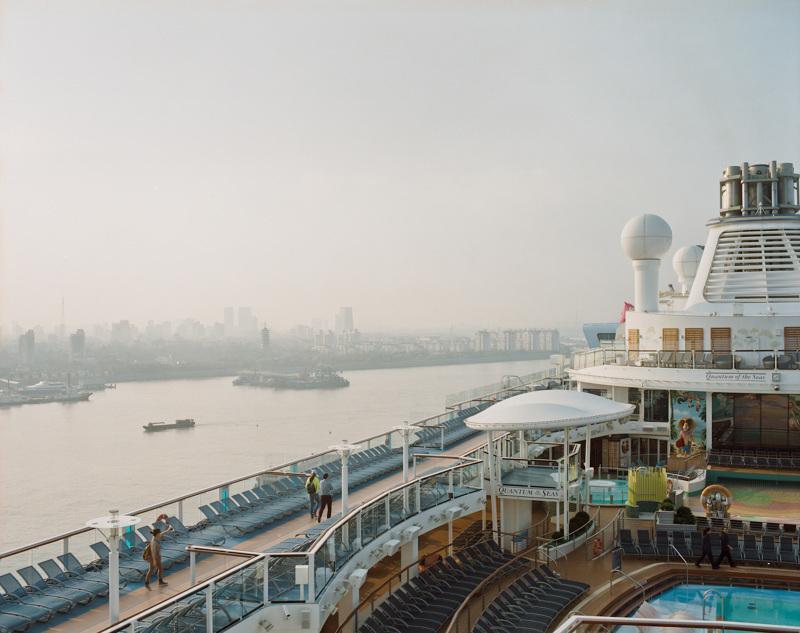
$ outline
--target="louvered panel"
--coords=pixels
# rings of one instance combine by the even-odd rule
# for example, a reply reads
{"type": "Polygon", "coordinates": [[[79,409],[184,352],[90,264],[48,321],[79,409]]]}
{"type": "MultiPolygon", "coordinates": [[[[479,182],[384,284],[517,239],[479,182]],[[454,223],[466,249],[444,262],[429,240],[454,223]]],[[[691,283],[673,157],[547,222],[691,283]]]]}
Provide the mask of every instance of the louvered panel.
{"type": "Polygon", "coordinates": [[[703,328],[685,328],[685,350],[704,350],[704,332],[703,328]]]}
{"type": "Polygon", "coordinates": [[[784,327],[784,348],[787,350],[800,351],[800,327],[784,327]]]}
{"type": "Polygon", "coordinates": [[[710,328],[711,346],[711,351],[731,351],[731,328],[710,328]]]}
{"type": "Polygon", "coordinates": [[[747,229],[726,231],[720,235],[704,290],[705,298],[711,302],[800,302],[800,229],[778,229],[747,229]]]}
{"type": "Polygon", "coordinates": [[[679,328],[662,328],[662,349],[666,351],[679,351],[679,328]]]}

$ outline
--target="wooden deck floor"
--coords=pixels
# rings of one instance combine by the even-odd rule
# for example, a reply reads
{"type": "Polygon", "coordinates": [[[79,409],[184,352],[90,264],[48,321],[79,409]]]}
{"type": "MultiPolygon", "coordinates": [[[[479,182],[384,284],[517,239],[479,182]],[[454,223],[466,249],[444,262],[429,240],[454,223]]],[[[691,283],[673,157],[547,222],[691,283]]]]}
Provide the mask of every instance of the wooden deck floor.
{"type": "MultiPolygon", "coordinates": [[[[120,620],[130,618],[191,587],[189,566],[165,575],[168,585],[160,588],[154,582],[150,591],[141,586],[120,596],[120,620]]],[[[231,547],[238,550],[264,552],[285,539],[303,532],[315,524],[309,517],[304,515],[277,525],[231,547]]],[[[59,633],[97,633],[108,626],[108,603],[106,599],[94,608],[71,614],[67,619],[59,618],[54,624],[40,628],[59,633]]],[[[349,495],[350,509],[378,496],[387,489],[402,483],[402,473],[398,472],[359,489],[349,495]]],[[[200,559],[197,564],[197,581],[201,582],[241,563],[241,558],[214,556],[200,559]]],[[[484,443],[485,437],[480,434],[448,449],[447,455],[459,455],[467,453],[484,443]]],[[[423,472],[434,468],[455,465],[455,461],[432,456],[418,461],[418,472],[423,472]]],[[[341,512],[341,500],[333,502],[333,513],[341,512]]]]}

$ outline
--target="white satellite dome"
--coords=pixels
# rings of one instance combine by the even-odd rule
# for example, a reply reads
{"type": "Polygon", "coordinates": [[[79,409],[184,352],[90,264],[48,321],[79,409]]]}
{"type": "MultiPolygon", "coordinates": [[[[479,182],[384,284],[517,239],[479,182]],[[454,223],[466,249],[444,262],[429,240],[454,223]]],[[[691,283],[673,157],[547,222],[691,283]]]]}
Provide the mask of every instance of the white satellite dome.
{"type": "Polygon", "coordinates": [[[703,247],[696,245],[685,246],[677,250],[674,255],[672,261],[673,268],[678,278],[683,280],[693,279],[696,275],[703,253],[703,247]]]}
{"type": "Polygon", "coordinates": [[[644,214],[633,218],[626,223],[621,233],[621,245],[627,257],[632,260],[648,260],[659,259],[669,250],[672,240],[672,232],[668,223],[659,216],[652,214],[644,214]]]}

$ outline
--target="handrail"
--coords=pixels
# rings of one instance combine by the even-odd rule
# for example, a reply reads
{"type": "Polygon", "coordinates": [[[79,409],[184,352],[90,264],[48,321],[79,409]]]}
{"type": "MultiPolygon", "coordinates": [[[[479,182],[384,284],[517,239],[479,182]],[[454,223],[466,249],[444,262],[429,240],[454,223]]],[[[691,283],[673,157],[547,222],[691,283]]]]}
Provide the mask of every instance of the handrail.
{"type": "MultiPolygon", "coordinates": [[[[481,460],[476,460],[469,458],[464,458],[467,463],[463,463],[440,470],[434,473],[427,474],[400,484],[383,492],[377,496],[353,508],[351,508],[347,515],[342,516],[338,521],[330,526],[321,534],[316,539],[314,545],[309,549],[302,553],[307,554],[314,554],[318,552],[324,544],[328,537],[333,535],[337,529],[351,520],[363,506],[374,504],[394,493],[410,487],[430,477],[439,477],[446,473],[453,471],[464,466],[477,465],[482,464],[481,460]]],[[[276,557],[283,556],[285,552],[271,553],[271,555],[276,557]]]]}
{"type": "Polygon", "coordinates": [[[609,585],[609,590],[613,595],[613,577],[615,573],[619,574],[626,578],[632,583],[641,589],[642,595],[642,603],[646,601],[646,588],[644,584],[639,582],[626,573],[620,569],[612,569],[610,574],[609,585]]]}
{"type": "Polygon", "coordinates": [[[702,595],[702,619],[705,620],[706,614],[706,604],[707,598],[713,595],[717,596],[721,605],[723,609],[722,617],[724,621],[724,602],[721,595],[719,591],[713,589],[709,589],[704,591],[702,595]]]}
{"type": "MultiPolygon", "coordinates": [[[[625,509],[619,509],[615,514],[603,527],[598,529],[589,536],[586,540],[594,540],[606,532],[610,528],[612,529],[616,528],[624,517],[625,509]]],[[[587,547],[587,560],[596,560],[606,555],[610,550],[607,551],[604,545],[603,551],[600,555],[596,556],[593,555],[592,550],[587,547]]],[[[605,537],[603,537],[603,542],[605,541],[605,537]]],[[[599,510],[597,514],[599,516],[599,510]]],[[[615,535],[615,541],[616,539],[616,533],[615,535]]]]}
{"type": "Polygon", "coordinates": [[[751,623],[735,621],[726,621],[723,626],[710,626],[708,621],[689,619],[629,618],[614,616],[591,616],[572,614],[555,629],[552,633],[571,633],[577,630],[583,624],[594,624],[606,626],[626,626],[639,627],[640,631],[645,627],[660,627],[690,629],[731,629],[761,633],[797,633],[800,629],[796,626],[751,623]]]}
{"type": "Polygon", "coordinates": [[[669,545],[671,549],[675,551],[675,552],[680,558],[683,562],[685,566],[686,580],[687,586],[689,583],[689,566],[687,561],[673,543],[670,543],[669,545]]]}

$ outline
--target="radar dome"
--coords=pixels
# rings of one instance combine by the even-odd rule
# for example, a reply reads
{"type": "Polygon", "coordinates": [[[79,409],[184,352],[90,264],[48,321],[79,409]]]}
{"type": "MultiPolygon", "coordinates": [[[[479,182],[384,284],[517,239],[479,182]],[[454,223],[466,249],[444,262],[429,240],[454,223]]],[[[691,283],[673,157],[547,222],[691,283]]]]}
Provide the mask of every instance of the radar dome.
{"type": "Polygon", "coordinates": [[[621,238],[621,245],[627,257],[632,260],[650,260],[659,259],[671,248],[672,234],[669,224],[659,216],[652,214],[644,214],[633,218],[627,222],[622,231],[621,238]]]}
{"type": "Polygon", "coordinates": [[[696,245],[685,246],[677,250],[674,255],[672,260],[673,268],[679,279],[693,279],[696,275],[703,252],[703,247],[696,245]]]}

